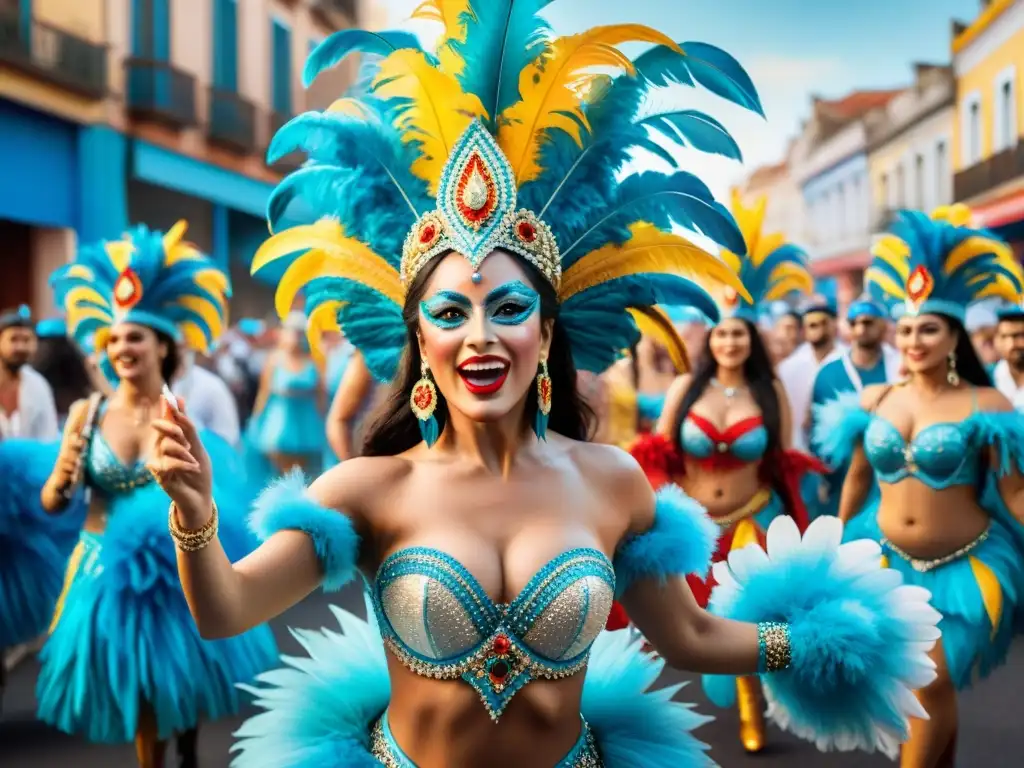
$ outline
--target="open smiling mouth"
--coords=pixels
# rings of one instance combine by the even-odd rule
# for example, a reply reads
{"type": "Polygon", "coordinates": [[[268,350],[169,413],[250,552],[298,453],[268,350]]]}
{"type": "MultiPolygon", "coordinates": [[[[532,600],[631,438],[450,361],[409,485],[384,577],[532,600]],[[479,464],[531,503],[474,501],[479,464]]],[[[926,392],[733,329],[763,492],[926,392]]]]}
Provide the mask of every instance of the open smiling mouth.
{"type": "Polygon", "coordinates": [[[458,367],[457,371],[469,392],[476,395],[488,395],[496,393],[503,385],[507,378],[510,365],[509,361],[499,357],[490,356],[472,357],[465,361],[458,367]]]}

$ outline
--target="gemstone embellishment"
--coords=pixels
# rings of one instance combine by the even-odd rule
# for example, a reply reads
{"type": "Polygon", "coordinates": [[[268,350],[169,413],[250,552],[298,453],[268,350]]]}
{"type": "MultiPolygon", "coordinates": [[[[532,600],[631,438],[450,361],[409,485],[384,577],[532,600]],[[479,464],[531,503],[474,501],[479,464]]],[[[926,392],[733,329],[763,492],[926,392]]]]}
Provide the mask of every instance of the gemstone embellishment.
{"type": "Polygon", "coordinates": [[[922,265],[918,265],[909,275],[905,286],[907,311],[912,314],[916,314],[925,300],[930,296],[934,287],[934,280],[929,271],[922,265]]]}
{"type": "Polygon", "coordinates": [[[142,297],[142,286],[141,281],[136,272],[130,268],[126,268],[116,280],[113,291],[113,298],[118,309],[125,310],[137,304],[142,297]]]}

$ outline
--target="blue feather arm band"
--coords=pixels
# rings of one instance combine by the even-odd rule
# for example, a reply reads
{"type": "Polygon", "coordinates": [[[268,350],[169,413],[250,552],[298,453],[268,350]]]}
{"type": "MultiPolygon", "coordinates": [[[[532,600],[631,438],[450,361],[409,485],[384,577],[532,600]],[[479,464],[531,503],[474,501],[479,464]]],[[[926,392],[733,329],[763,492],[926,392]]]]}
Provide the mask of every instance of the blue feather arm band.
{"type": "Polygon", "coordinates": [[[969,442],[980,450],[987,448],[994,450],[997,463],[992,469],[1000,476],[1005,476],[1015,471],[1024,472],[1024,414],[1017,411],[994,412],[988,411],[975,411],[963,423],[969,442]]]}
{"type": "Polygon", "coordinates": [[[731,552],[728,559],[713,566],[716,583],[709,608],[718,616],[758,624],[762,670],[781,670],[763,677],[769,717],[780,727],[814,743],[822,750],[879,750],[893,758],[909,732],[909,717],[928,717],[912,693],[935,678],[935,666],[927,654],[939,636],[939,614],[929,605],[930,593],[921,587],[905,585],[899,572],[882,568],[880,545],[864,539],[841,544],[843,527],[839,519],[828,516],[814,520],[802,537],[791,517],[781,517],[772,522],[767,534],[767,552],[754,544],[731,552]]]}
{"type": "Polygon", "coordinates": [[[293,471],[270,485],[255,502],[249,521],[250,528],[262,541],[281,530],[298,530],[307,534],[313,542],[318,560],[324,573],[323,587],[325,591],[337,591],[354,577],[359,547],[359,538],[349,518],[342,513],[322,506],[307,496],[305,479],[301,472],[293,471]]]}
{"type": "Polygon", "coordinates": [[[861,407],[858,393],[840,393],[836,399],[814,407],[812,443],[818,456],[833,468],[843,467],[849,462],[856,447],[861,444],[864,435],[872,415],[861,407]]]}
{"type": "Polygon", "coordinates": [[[675,485],[669,484],[657,492],[655,506],[655,520],[651,529],[642,534],[629,537],[619,546],[614,559],[617,597],[622,595],[632,583],[641,578],[654,578],[664,582],[669,576],[684,576],[691,573],[705,576],[710,568],[711,559],[716,549],[720,530],[707,514],[705,509],[675,485]]]}

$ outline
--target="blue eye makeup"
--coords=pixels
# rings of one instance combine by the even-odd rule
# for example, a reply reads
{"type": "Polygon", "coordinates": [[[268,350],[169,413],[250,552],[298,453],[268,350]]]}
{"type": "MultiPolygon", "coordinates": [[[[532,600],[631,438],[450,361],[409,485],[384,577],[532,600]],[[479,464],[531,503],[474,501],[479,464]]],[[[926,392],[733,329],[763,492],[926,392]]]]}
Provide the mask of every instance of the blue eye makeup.
{"type": "Polygon", "coordinates": [[[460,327],[467,321],[472,307],[471,301],[462,294],[452,291],[440,291],[431,298],[420,303],[421,312],[426,319],[438,328],[450,330],[460,327]]]}
{"type": "Polygon", "coordinates": [[[485,300],[485,307],[489,317],[495,323],[505,325],[518,325],[524,323],[538,310],[540,302],[540,296],[535,290],[520,281],[514,281],[499,286],[490,292],[485,300]]]}

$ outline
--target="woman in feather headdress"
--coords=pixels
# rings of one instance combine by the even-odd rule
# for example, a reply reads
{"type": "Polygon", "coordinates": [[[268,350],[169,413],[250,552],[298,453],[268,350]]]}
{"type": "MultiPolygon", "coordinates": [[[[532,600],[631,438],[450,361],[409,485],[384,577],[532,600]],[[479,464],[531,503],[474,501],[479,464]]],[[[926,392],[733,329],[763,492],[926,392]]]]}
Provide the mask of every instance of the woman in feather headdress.
{"type": "MultiPolygon", "coordinates": [[[[34,492],[59,527],[84,486],[89,511],[70,562],[50,635],[42,651],[37,697],[40,718],[62,730],[101,743],[135,742],[139,765],[148,768],[163,765],[166,740],[177,734],[181,766],[196,766],[196,726],[201,718],[216,719],[234,714],[240,706],[236,684],[249,681],[276,659],[276,646],[268,627],[262,625],[229,641],[211,642],[201,639],[190,617],[175,571],[175,548],[168,542],[164,517],[170,499],[153,480],[150,422],[177,367],[178,343],[203,353],[223,328],[228,296],[227,277],[184,238],[184,221],[164,234],[139,226],[119,241],[84,247],[75,262],[59,269],[51,279],[58,303],[65,307],[70,334],[84,347],[88,338],[102,355],[101,366],[116,386],[109,397],[98,394],[72,405],[59,455],[45,484],[34,492]]],[[[220,501],[226,551],[234,560],[250,552],[253,542],[245,526],[246,499],[231,448],[213,434],[192,437],[216,457],[220,483],[215,494],[220,501]]]]}
{"type": "MultiPolygon", "coordinates": [[[[638,443],[632,451],[657,489],[667,482],[676,482],[706,509],[721,530],[715,560],[727,559],[729,552],[755,542],[763,544],[766,529],[779,514],[792,516],[801,530],[807,526],[807,513],[800,495],[801,476],[809,469],[818,468],[810,457],[789,449],[789,402],[776,377],[757,323],[764,306],[796,290],[808,293],[813,285],[804,251],[784,241],[782,234],[761,232],[767,199],[762,198],[749,208],[734,191],[733,212],[746,242],[746,255],[725,251],[721,256],[738,277],[750,299],[727,287],[721,290],[722,319],[706,335],[701,361],[693,373],[680,376],[670,389],[655,435],[638,443]]],[[[739,702],[740,738],[747,752],[759,752],[764,743],[761,694],[755,677],[712,678],[704,680],[710,699],[723,707],[739,702]]],[[[688,577],[699,605],[707,606],[714,580],[709,573],[688,577]]]]}
{"type": "Polygon", "coordinates": [[[648,126],[708,150],[734,146],[714,120],[685,110],[639,119],[636,112],[651,83],[700,83],[743,106],[760,109],[750,79],[731,57],[708,45],[675,42],[641,25],[610,26],[555,40],[538,14],[542,0],[431,1],[420,12],[445,24],[436,58],[403,33],[338,32],[312,52],[306,79],[357,50],[378,56],[366,92],[323,113],[301,115],[276,134],[271,154],[304,148],[311,159],[277,188],[269,207],[273,227],[292,201],[309,222],[277,233],[256,254],[254,268],[302,250],[280,282],[280,310],[304,286],[313,345],[322,329],[340,326],[379,378],[394,381],[393,394],[365,440],[364,456],[341,463],[308,487],[295,475],[264,492],[251,522],[267,539],[255,555],[232,567],[218,542],[209,489],[212,473],[186,414],[167,409],[158,423],[161,483],[176,502],[169,521],[193,614],[205,637],[229,637],[286,609],[319,585],[337,589],[362,571],[368,579],[368,621],[336,610],[343,631],[299,634],[311,657],[262,679],[254,694],[265,711],[241,728],[237,766],[637,766],[676,768],[708,764],[705,748],[689,732],[703,720],[665,691],[647,692],[665,662],[643,654],[627,633],[601,633],[615,593],[666,661],[680,667],[727,673],[766,673],[793,729],[812,736],[793,701],[802,694],[829,696],[829,714],[814,729],[821,745],[883,747],[906,727],[907,686],[928,677],[920,642],[936,635],[924,598],[898,587],[898,578],[863,579],[877,572],[877,558],[851,561],[835,520],[811,542],[784,525],[774,530],[771,557],[721,575],[720,608],[736,622],[702,612],[681,576],[706,570],[718,531],[699,506],[676,487],[655,494],[634,462],[618,448],[587,443],[589,416],[576,388],[576,369],[602,372],[640,337],[632,311],[668,303],[718,314],[709,294],[681,274],[700,274],[743,290],[734,271],[669,230],[672,222],[702,231],[736,253],[745,245],[733,219],[697,178],[681,171],[616,177],[631,148],[649,144],[648,126]],[[807,623],[811,604],[815,621],[837,622],[842,649],[807,623]],[[616,47],[632,40],[656,45],[633,62],[616,47]],[[595,64],[621,72],[611,81],[592,74],[595,64]],[[800,579],[805,567],[828,572],[800,579]]]}
{"type": "Polygon", "coordinates": [[[880,540],[888,567],[901,573],[907,582],[927,588],[941,616],[942,639],[932,653],[939,676],[917,694],[931,718],[913,721],[911,740],[903,747],[902,766],[920,768],[954,765],[957,738],[957,691],[1004,662],[1015,628],[1020,626],[1019,594],[1024,585],[1024,419],[993,386],[963,326],[967,305],[980,298],[999,297],[1019,304],[1023,285],[1010,248],[989,233],[969,228],[970,212],[960,205],[933,213],[902,212],[890,231],[877,242],[866,280],[874,293],[903,302],[895,339],[909,377],[903,383],[868,386],[861,393],[843,396],[817,410],[815,439],[833,467],[849,463],[838,512],[844,522],[859,514],[857,529],[880,540]],[[881,494],[871,493],[877,482],[881,494]]]}

